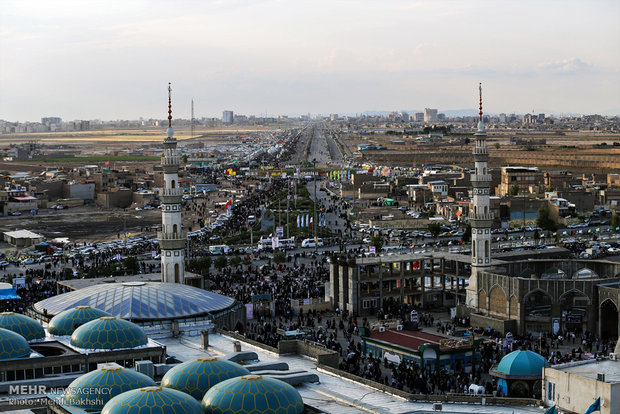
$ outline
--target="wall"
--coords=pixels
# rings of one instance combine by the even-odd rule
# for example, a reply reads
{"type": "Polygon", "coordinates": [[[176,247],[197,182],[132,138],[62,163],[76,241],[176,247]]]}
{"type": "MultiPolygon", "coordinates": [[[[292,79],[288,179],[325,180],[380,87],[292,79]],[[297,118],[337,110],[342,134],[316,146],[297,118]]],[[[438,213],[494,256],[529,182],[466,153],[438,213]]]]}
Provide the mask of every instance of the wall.
{"type": "Polygon", "coordinates": [[[517,326],[516,320],[506,320],[495,318],[473,313],[470,318],[470,323],[472,327],[477,328],[482,328],[486,330],[486,328],[491,328],[501,333],[504,335],[508,332],[516,332],[517,326]]]}
{"type": "Polygon", "coordinates": [[[86,200],[94,200],[95,194],[95,183],[73,183],[69,184],[63,184],[63,198],[74,198],[86,200]]]}

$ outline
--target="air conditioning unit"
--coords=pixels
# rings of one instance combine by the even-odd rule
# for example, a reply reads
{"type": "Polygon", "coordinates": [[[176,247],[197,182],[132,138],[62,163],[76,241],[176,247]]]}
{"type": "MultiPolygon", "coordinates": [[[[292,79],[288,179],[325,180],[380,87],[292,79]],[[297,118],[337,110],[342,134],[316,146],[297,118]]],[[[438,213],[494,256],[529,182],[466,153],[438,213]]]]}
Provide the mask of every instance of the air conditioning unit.
{"type": "Polygon", "coordinates": [[[145,360],[141,361],[136,361],[135,364],[135,370],[152,378],[155,376],[154,367],[154,365],[152,361],[148,360],[145,360]]]}
{"type": "Polygon", "coordinates": [[[609,355],[609,359],[612,360],[616,361],[620,358],[618,358],[618,354],[614,353],[610,353],[609,355]]]}
{"type": "Polygon", "coordinates": [[[382,326],[380,327],[379,328],[379,332],[385,332],[386,330],[386,328],[382,326]]]}
{"type": "Polygon", "coordinates": [[[397,331],[402,331],[403,329],[403,325],[397,325],[397,331]]]}

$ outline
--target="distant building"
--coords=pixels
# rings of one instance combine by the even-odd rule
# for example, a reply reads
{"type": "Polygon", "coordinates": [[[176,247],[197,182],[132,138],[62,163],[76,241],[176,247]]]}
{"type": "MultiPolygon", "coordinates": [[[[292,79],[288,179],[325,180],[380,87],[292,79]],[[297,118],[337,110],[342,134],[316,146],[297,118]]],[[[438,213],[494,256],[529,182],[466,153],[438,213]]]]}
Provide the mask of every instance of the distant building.
{"type": "Polygon", "coordinates": [[[59,117],[44,117],[42,118],[41,119],[41,123],[46,125],[55,124],[60,124],[62,121],[63,120],[59,117]]]}
{"type": "Polygon", "coordinates": [[[509,194],[511,187],[516,184],[518,186],[519,190],[518,194],[537,194],[539,186],[544,183],[543,175],[537,167],[508,166],[508,167],[501,167],[501,176],[500,183],[496,188],[496,195],[501,196],[509,194]]]}
{"type": "Polygon", "coordinates": [[[413,114],[413,120],[416,122],[423,122],[424,120],[424,113],[420,112],[413,114]]]}
{"type": "Polygon", "coordinates": [[[222,120],[223,123],[226,124],[233,124],[234,119],[234,115],[233,111],[232,111],[226,110],[228,111],[223,111],[222,120]]]}
{"type": "Polygon", "coordinates": [[[436,109],[425,108],[424,111],[424,122],[428,123],[432,122],[436,122],[438,119],[438,110],[436,109]]]}

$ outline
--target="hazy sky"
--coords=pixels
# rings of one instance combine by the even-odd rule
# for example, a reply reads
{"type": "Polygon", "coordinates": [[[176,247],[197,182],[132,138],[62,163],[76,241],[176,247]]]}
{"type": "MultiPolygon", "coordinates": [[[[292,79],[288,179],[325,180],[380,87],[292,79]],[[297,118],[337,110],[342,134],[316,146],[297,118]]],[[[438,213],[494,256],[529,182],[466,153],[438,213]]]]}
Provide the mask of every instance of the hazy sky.
{"type": "Polygon", "coordinates": [[[243,114],[355,113],[367,110],[403,110],[430,107],[442,110],[476,108],[478,81],[484,82],[485,112],[603,113],[620,115],[620,0],[419,1],[393,0],[275,0],[115,1],[3,0],[0,10],[0,120],[39,120],[43,116],[59,116],[65,119],[131,119],[166,116],[166,82],[173,82],[174,116],[189,118],[191,97],[195,98],[195,116],[219,116],[227,109],[243,114]]]}

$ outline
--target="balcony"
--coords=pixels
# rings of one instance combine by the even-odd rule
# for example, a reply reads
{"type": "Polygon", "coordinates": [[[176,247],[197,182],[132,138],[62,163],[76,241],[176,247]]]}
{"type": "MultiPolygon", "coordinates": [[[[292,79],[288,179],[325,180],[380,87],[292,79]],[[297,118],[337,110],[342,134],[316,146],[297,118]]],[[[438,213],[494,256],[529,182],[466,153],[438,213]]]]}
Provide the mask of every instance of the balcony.
{"type": "Polygon", "coordinates": [[[163,156],[165,157],[161,157],[161,165],[179,165],[180,163],[180,157],[176,156],[171,157],[167,157],[163,156]]]}
{"type": "Polygon", "coordinates": [[[187,237],[187,233],[184,231],[175,233],[162,232],[158,232],[156,237],[160,240],[181,240],[185,241],[187,237]]]}
{"type": "Polygon", "coordinates": [[[473,149],[473,155],[480,155],[485,154],[483,155],[488,155],[488,148],[484,147],[485,148],[479,148],[477,147],[473,149]]]}
{"type": "Polygon", "coordinates": [[[491,182],[492,180],[492,176],[489,174],[471,174],[470,179],[473,182],[491,182]]]}
{"type": "Polygon", "coordinates": [[[476,214],[474,213],[470,213],[468,217],[469,217],[470,220],[494,220],[494,215],[491,213],[480,213],[476,214]]]}
{"type": "Polygon", "coordinates": [[[159,191],[159,195],[162,196],[182,196],[183,194],[183,189],[181,188],[160,188],[159,191]]]}

